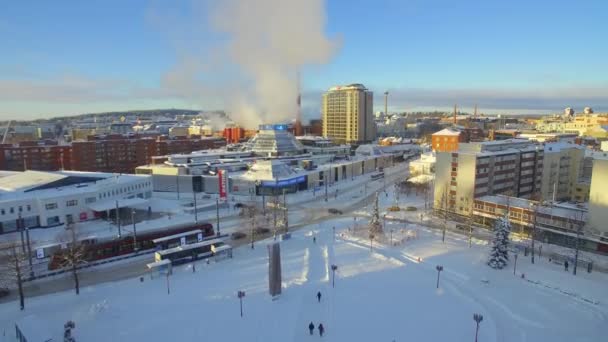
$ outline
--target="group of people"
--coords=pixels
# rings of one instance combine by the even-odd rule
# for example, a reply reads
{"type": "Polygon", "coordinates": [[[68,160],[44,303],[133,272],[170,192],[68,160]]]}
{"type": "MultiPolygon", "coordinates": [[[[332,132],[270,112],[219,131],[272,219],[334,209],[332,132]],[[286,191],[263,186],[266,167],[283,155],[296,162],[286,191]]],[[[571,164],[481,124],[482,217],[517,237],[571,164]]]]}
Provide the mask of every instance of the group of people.
{"type": "MultiPolygon", "coordinates": [[[[322,323],[319,323],[318,327],[319,335],[322,337],[325,331],[325,329],[322,323]]],[[[311,321],[308,327],[310,335],[314,335],[314,331],[315,327],[314,323],[311,321]]],[[[320,291],[316,294],[318,301],[320,303],[322,295],[320,291]]]]}

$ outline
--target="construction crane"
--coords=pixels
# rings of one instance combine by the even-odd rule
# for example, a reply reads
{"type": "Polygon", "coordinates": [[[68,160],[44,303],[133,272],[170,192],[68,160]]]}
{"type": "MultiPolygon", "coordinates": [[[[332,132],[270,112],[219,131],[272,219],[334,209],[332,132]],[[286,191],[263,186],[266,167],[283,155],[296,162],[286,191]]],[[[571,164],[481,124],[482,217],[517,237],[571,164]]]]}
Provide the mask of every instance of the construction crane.
{"type": "Polygon", "coordinates": [[[6,126],[4,134],[2,139],[2,143],[3,145],[6,141],[6,140],[10,126],[12,121],[9,120],[7,126],[6,126]]]}

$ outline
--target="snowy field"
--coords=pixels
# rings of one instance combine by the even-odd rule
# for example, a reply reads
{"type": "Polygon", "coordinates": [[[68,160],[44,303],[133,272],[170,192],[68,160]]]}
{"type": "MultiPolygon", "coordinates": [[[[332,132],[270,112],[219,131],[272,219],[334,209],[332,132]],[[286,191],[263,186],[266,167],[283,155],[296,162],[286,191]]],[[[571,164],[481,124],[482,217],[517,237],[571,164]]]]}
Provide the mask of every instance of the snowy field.
{"type": "MultiPolygon", "coordinates": [[[[26,311],[20,312],[16,302],[0,304],[0,325],[3,341],[13,341],[15,321],[32,314],[44,328],[52,332],[55,340],[60,342],[64,323],[71,319],[77,324],[74,333],[77,341],[305,341],[320,339],[317,330],[312,338],[307,331],[308,322],[323,323],[326,329],[325,341],[474,341],[475,331],[474,312],[483,315],[478,341],[604,341],[607,323],[608,278],[605,274],[580,272],[576,277],[544,259],[533,265],[521,256],[518,261],[517,276],[513,276],[512,261],[507,269],[496,271],[485,265],[488,247],[481,244],[469,248],[466,240],[450,234],[444,245],[437,234],[409,224],[408,229],[416,230],[418,238],[396,247],[375,246],[371,253],[369,241],[350,237],[345,231],[353,219],[345,218],[307,227],[293,234],[292,240],[282,242],[283,292],[280,299],[272,301],[268,293],[266,242],[257,242],[254,250],[244,246],[235,250],[233,259],[209,264],[198,262],[194,274],[190,265],[177,266],[170,278],[170,295],[165,278],[146,278],[142,284],[138,278],[83,288],[79,297],[69,291],[26,300],[26,311]],[[244,302],[244,318],[239,315],[238,290],[246,291],[244,302]],[[443,265],[439,289],[436,289],[436,265],[443,265]],[[331,284],[331,264],[337,264],[335,289],[331,284]],[[315,296],[318,290],[324,294],[320,304],[315,296]],[[337,234],[334,242],[331,226],[335,225],[337,234]]],[[[398,224],[387,223],[387,227],[400,228],[398,224]]]]}

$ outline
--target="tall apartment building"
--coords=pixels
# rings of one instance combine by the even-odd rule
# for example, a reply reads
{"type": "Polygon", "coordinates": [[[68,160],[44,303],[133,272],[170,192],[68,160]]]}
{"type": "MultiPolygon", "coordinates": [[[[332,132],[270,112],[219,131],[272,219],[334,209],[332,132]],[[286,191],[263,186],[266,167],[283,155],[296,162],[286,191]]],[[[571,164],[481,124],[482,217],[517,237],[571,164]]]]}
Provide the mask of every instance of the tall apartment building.
{"type": "Polygon", "coordinates": [[[541,200],[567,201],[580,199],[581,194],[576,192],[577,185],[581,176],[585,153],[585,148],[579,145],[566,143],[547,143],[544,147],[544,155],[542,176],[541,189],[541,200]]]}
{"type": "Polygon", "coordinates": [[[376,135],[373,117],[373,92],[370,91],[361,84],[351,84],[344,86],[338,86],[330,88],[322,97],[323,136],[330,138],[339,142],[356,143],[373,141],[376,135]]]}
{"type": "Polygon", "coordinates": [[[524,140],[513,139],[509,140],[459,144],[459,150],[451,152],[437,152],[435,187],[434,192],[434,209],[443,210],[462,215],[468,215],[473,205],[474,198],[487,195],[502,194],[518,197],[529,198],[540,193],[543,167],[543,146],[524,140]]]}
{"type": "Polygon", "coordinates": [[[589,229],[596,232],[601,236],[603,241],[608,241],[608,191],[606,190],[608,187],[608,158],[595,158],[593,161],[593,168],[591,180],[589,199],[589,219],[587,223],[588,230],[589,229]]]}
{"type": "Polygon", "coordinates": [[[54,171],[64,169],[71,169],[71,146],[67,145],[60,145],[55,141],[46,140],[42,141],[30,141],[13,144],[0,144],[0,170],[20,171],[29,170],[54,171]]]}

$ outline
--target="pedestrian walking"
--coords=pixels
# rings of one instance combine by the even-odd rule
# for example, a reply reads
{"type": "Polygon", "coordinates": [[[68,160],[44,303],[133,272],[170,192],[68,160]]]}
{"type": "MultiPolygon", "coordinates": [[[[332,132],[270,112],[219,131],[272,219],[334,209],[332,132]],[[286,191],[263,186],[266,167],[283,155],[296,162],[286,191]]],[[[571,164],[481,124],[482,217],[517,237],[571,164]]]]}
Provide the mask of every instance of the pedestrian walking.
{"type": "Polygon", "coordinates": [[[314,325],[312,321],[311,321],[308,327],[309,329],[310,335],[313,335],[315,326],[314,325]]]}
{"type": "Polygon", "coordinates": [[[567,260],[564,262],[565,271],[568,271],[569,264],[567,260]]]}
{"type": "Polygon", "coordinates": [[[316,236],[313,236],[313,243],[316,243],[316,236]]]}
{"type": "Polygon", "coordinates": [[[319,304],[322,296],[322,295],[320,291],[319,291],[316,296],[317,296],[318,300],[319,304]]]}
{"type": "Polygon", "coordinates": [[[324,329],[325,330],[323,325],[321,322],[318,327],[319,333],[321,337],[322,337],[324,333],[324,329]]]}

